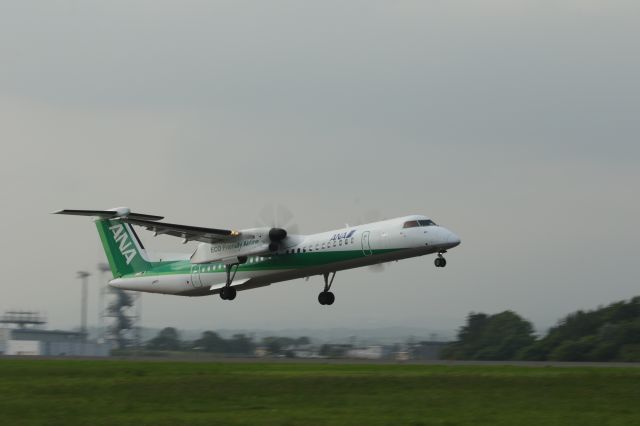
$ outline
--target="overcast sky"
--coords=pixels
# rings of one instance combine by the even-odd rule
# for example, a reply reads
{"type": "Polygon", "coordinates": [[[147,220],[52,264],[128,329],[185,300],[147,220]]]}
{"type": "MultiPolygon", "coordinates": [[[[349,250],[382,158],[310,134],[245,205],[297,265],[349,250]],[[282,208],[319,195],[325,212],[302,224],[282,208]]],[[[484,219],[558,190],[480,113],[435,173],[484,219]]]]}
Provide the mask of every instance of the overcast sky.
{"type": "MultiPolygon", "coordinates": [[[[86,218],[52,216],[47,213],[60,208],[99,209],[125,205],[139,212],[164,215],[172,222],[205,226],[239,228],[254,226],[260,209],[272,200],[292,209],[302,233],[338,228],[373,209],[386,218],[420,212],[460,234],[463,244],[449,253],[447,269],[434,268],[431,256],[402,261],[377,274],[365,269],[338,273],[334,286],[337,301],[332,307],[319,306],[320,276],[241,293],[232,304],[215,297],[191,298],[145,294],[142,321],[148,327],[215,328],[308,328],[408,326],[455,330],[470,311],[493,313],[512,308],[543,330],[567,313],[640,294],[638,232],[640,212],[640,4],[636,1],[555,0],[379,1],[6,1],[0,0],[0,188],[2,196],[0,310],[22,308],[46,311],[52,327],[77,327],[79,315],[79,283],[74,277],[77,269],[93,270],[104,257],[94,225],[86,218]]],[[[143,239],[151,249],[176,251],[194,249],[166,236],[155,239],[142,230],[143,239]]],[[[90,321],[95,324],[98,281],[94,276],[91,289],[90,321]]]]}

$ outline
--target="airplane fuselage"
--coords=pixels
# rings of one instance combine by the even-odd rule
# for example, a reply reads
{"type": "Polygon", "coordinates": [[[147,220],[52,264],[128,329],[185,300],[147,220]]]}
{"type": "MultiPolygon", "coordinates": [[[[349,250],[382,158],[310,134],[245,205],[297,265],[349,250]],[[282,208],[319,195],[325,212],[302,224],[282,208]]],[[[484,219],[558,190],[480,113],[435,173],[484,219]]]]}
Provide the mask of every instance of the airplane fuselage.
{"type": "MultiPolygon", "coordinates": [[[[413,215],[309,235],[296,235],[289,239],[289,243],[268,256],[248,256],[245,263],[238,265],[233,287],[239,291],[269,285],[273,283],[317,275],[435,253],[441,253],[460,244],[460,239],[452,232],[443,227],[435,225],[425,216],[413,215]]],[[[113,279],[110,283],[112,287],[128,290],[189,296],[203,296],[219,293],[226,283],[226,268],[223,262],[194,263],[189,257],[177,260],[158,262],[149,261],[153,266],[145,271],[113,279]]]]}

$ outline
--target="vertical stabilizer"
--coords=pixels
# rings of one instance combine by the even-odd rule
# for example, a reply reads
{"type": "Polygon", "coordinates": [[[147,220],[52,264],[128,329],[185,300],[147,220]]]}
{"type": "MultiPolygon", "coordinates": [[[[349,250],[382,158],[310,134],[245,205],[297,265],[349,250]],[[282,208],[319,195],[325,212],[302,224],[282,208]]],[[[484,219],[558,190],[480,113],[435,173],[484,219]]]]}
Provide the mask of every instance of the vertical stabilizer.
{"type": "Polygon", "coordinates": [[[119,220],[97,219],[95,222],[111,269],[114,277],[115,278],[134,273],[146,271],[152,266],[141,242],[130,224],[125,223],[119,220]]]}

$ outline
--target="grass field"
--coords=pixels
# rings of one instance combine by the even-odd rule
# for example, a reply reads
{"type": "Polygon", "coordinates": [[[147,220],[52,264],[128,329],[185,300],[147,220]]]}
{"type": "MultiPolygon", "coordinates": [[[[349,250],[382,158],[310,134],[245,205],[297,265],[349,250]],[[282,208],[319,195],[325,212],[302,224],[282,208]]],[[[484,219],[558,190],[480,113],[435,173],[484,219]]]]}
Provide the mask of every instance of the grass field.
{"type": "Polygon", "coordinates": [[[496,366],[381,365],[301,363],[218,363],[44,360],[0,360],[0,425],[46,424],[53,425],[339,425],[640,425],[640,369],[614,368],[539,368],[496,366]]]}

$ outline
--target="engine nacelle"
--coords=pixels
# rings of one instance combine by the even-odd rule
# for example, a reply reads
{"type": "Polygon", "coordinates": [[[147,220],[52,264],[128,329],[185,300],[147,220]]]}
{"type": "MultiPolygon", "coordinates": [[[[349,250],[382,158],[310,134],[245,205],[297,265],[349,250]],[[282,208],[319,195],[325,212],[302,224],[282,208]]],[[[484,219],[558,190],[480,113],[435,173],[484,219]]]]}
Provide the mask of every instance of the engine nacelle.
{"type": "Polygon", "coordinates": [[[273,254],[269,247],[273,243],[269,236],[271,228],[256,228],[254,229],[241,230],[241,236],[228,242],[215,243],[211,244],[207,243],[200,243],[191,257],[191,263],[205,263],[223,261],[238,257],[240,258],[250,256],[268,255],[273,254]]]}
{"type": "Polygon", "coordinates": [[[268,233],[269,239],[273,242],[278,242],[284,240],[287,236],[287,232],[285,229],[279,228],[271,228],[268,233]]]}
{"type": "Polygon", "coordinates": [[[239,237],[228,242],[210,244],[208,243],[200,243],[191,257],[191,263],[197,263],[195,264],[224,261],[237,257],[260,256],[270,256],[285,248],[298,243],[301,237],[297,236],[289,236],[286,230],[281,228],[255,228],[251,229],[242,229],[239,237]]]}

